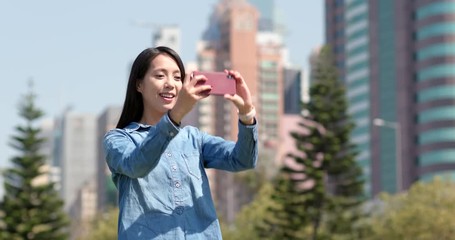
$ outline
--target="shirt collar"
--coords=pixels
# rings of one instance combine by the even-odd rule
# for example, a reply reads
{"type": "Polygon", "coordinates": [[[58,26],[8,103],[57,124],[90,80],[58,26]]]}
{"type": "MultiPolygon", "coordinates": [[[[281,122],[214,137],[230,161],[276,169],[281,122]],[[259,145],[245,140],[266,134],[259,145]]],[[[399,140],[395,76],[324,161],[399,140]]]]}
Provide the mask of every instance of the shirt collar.
{"type": "Polygon", "coordinates": [[[124,127],[125,131],[129,132],[133,132],[138,130],[142,128],[143,129],[148,129],[152,126],[150,125],[144,124],[142,123],[133,122],[129,123],[125,128],[124,127]]]}

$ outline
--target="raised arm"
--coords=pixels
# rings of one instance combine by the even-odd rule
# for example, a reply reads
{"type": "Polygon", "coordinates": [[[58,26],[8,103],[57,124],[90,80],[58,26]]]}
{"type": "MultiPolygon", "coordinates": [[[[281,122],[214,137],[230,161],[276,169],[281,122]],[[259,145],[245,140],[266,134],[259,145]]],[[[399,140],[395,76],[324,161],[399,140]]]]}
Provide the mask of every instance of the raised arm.
{"type": "Polygon", "coordinates": [[[161,119],[156,126],[152,126],[144,140],[141,142],[137,142],[129,135],[125,131],[118,129],[112,130],[105,135],[103,143],[106,156],[106,161],[112,173],[125,175],[132,178],[137,178],[145,176],[148,173],[158,164],[161,155],[166,148],[170,141],[178,132],[180,129],[172,124],[167,114],[165,114],[161,119]]]}
{"type": "Polygon", "coordinates": [[[256,166],[258,155],[258,141],[257,143],[258,136],[256,124],[250,125],[245,125],[239,122],[238,142],[227,141],[219,137],[212,136],[205,133],[202,138],[202,151],[205,167],[235,172],[253,168],[256,166]]]}

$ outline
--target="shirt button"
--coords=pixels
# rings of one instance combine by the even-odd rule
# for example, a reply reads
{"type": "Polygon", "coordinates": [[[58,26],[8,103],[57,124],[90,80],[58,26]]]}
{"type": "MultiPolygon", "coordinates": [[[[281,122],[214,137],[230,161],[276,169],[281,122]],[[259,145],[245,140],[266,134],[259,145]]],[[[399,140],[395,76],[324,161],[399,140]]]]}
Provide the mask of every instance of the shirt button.
{"type": "Polygon", "coordinates": [[[173,155],[169,152],[165,155],[167,155],[167,157],[171,157],[173,155]]]}
{"type": "Polygon", "coordinates": [[[176,165],[172,165],[171,169],[172,167],[172,171],[176,171],[177,170],[177,166],[176,165]]]}
{"type": "Polygon", "coordinates": [[[184,208],[180,206],[176,208],[176,213],[179,215],[183,214],[183,212],[184,208]]]}
{"type": "Polygon", "coordinates": [[[180,182],[178,181],[175,182],[175,187],[178,188],[181,186],[180,182]]]}
{"type": "Polygon", "coordinates": [[[174,132],[169,132],[169,134],[172,138],[175,134],[174,132]]]}

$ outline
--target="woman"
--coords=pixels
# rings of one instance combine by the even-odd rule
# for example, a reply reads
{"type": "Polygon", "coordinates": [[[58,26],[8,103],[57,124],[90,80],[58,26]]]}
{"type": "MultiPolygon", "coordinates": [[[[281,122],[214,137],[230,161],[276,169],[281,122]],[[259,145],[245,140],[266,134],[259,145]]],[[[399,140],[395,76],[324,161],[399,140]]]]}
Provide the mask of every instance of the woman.
{"type": "Polygon", "coordinates": [[[192,108],[197,101],[208,96],[211,87],[202,83],[207,80],[205,76],[186,74],[181,59],[172,49],[165,47],[147,48],[140,53],[134,62],[130,74],[124,106],[116,129],[109,131],[104,138],[104,145],[107,163],[112,173],[112,178],[119,192],[119,212],[118,239],[221,239],[220,229],[211,195],[205,168],[212,168],[230,171],[239,171],[255,167],[257,159],[257,131],[254,108],[249,90],[240,73],[231,70],[226,72],[236,80],[236,94],[223,96],[228,100],[232,101],[239,111],[239,130],[237,142],[227,141],[219,137],[211,136],[191,126],[180,127],[181,120],[192,108]]]}

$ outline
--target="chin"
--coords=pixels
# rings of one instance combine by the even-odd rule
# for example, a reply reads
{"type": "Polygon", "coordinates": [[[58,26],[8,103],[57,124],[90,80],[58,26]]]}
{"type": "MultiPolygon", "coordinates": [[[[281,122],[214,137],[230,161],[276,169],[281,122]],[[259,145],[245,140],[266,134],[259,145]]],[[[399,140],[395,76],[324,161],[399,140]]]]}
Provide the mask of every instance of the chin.
{"type": "Polygon", "coordinates": [[[164,106],[163,108],[163,112],[167,112],[173,109],[174,105],[173,103],[172,105],[164,106]]]}

